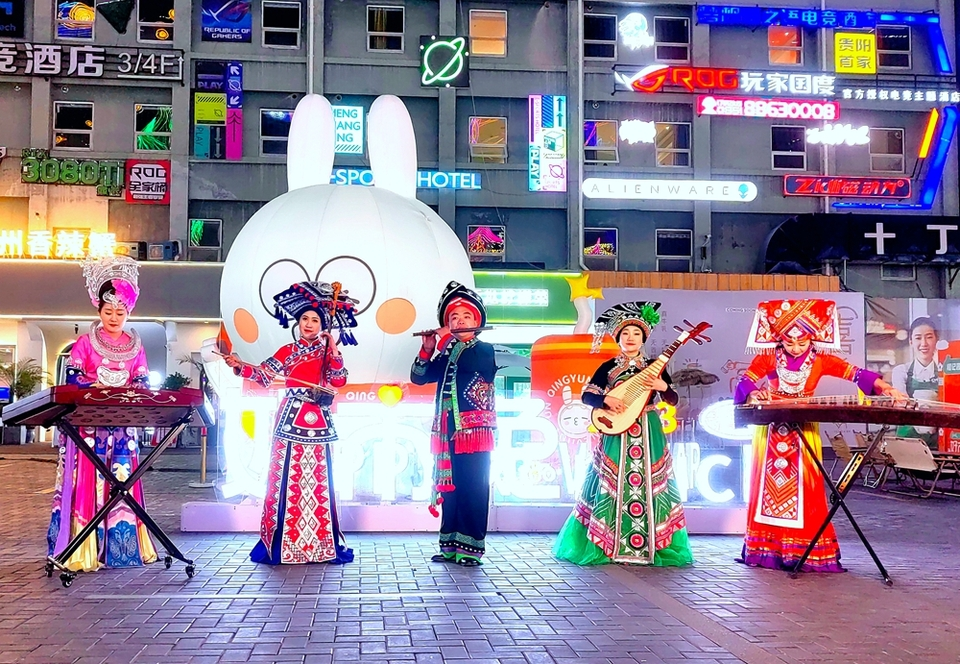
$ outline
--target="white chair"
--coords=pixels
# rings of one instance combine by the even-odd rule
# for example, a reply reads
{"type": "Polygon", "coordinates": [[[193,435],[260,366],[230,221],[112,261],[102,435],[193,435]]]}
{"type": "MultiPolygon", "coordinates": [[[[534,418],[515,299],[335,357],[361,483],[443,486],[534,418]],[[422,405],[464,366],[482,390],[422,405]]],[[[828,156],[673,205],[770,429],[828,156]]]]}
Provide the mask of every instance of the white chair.
{"type": "Polygon", "coordinates": [[[955,484],[958,476],[958,472],[953,464],[943,463],[935,457],[925,442],[917,438],[905,438],[891,437],[884,440],[884,451],[892,460],[895,471],[900,478],[909,479],[922,498],[927,498],[937,490],[937,482],[941,479],[949,479],[955,484]],[[924,485],[929,481],[929,489],[924,485]]]}

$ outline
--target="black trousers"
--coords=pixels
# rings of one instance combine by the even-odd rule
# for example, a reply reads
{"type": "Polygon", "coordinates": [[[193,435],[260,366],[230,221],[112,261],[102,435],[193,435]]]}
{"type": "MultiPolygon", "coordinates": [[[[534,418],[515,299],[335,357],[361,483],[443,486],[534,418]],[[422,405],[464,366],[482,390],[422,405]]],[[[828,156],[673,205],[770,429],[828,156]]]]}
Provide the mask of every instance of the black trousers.
{"type": "Polygon", "coordinates": [[[481,452],[466,454],[453,454],[453,441],[450,441],[452,468],[452,479],[455,487],[454,491],[441,494],[443,499],[441,506],[442,515],[439,539],[441,551],[449,556],[459,554],[479,558],[484,554],[489,512],[491,452],[481,452]]]}

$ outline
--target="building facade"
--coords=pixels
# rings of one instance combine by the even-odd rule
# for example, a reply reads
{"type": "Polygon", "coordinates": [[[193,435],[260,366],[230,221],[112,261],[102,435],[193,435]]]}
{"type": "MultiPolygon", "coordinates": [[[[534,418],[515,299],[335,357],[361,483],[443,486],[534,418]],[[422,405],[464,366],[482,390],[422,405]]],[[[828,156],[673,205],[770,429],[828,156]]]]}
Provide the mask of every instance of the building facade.
{"type": "MultiPolygon", "coordinates": [[[[852,287],[887,295],[915,295],[915,280],[930,296],[950,291],[942,259],[955,254],[950,218],[958,216],[956,41],[954,3],[926,0],[866,5],[852,0],[822,9],[612,2],[405,0],[256,0],[251,3],[162,0],[102,4],[24,0],[0,27],[0,230],[3,255],[70,257],[56,240],[92,247],[106,233],[122,243],[154,244],[149,257],[178,258],[223,261],[244,224],[264,203],[286,191],[284,158],[291,111],[307,91],[325,95],[335,107],[337,126],[336,182],[363,185],[369,181],[365,115],[378,94],[398,95],[410,111],[417,137],[422,200],[437,210],[479,260],[548,269],[588,267],[636,271],[763,272],[771,268],[766,250],[785,221],[799,215],[833,215],[853,236],[829,246],[852,287]],[[903,258],[885,229],[873,225],[877,216],[914,220],[932,238],[930,251],[913,252],[894,269],[882,265],[903,258]],[[875,242],[867,233],[880,234],[872,256],[847,245],[875,242]],[[856,217],[869,213],[871,226],[861,230],[856,217]],[[951,250],[938,251],[941,231],[951,250]]],[[[807,253],[794,260],[807,265],[820,259],[807,253]]]]}

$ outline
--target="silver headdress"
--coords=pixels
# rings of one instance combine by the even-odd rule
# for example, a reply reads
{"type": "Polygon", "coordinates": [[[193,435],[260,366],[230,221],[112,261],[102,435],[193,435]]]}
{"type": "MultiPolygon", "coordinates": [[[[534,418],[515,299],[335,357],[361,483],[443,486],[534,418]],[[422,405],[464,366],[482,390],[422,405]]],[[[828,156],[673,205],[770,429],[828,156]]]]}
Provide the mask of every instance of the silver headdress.
{"type": "Polygon", "coordinates": [[[83,271],[89,296],[93,305],[99,307],[100,303],[99,293],[105,283],[110,282],[116,294],[110,293],[105,294],[104,301],[114,305],[123,305],[129,313],[133,309],[139,295],[138,280],[139,264],[134,260],[125,256],[111,256],[96,260],[88,260],[83,263],[83,271]]]}

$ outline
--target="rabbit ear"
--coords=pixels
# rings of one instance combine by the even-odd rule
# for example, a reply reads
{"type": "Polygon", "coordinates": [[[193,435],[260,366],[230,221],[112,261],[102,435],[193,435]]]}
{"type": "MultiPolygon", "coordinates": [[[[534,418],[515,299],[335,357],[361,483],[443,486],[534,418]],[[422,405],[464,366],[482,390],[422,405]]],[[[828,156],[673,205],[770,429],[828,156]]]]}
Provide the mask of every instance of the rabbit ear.
{"type": "Polygon", "coordinates": [[[397,96],[386,95],[377,98],[372,104],[368,118],[368,149],[371,167],[376,187],[389,190],[407,198],[416,198],[417,164],[416,141],[412,122],[405,106],[397,96]]]}
{"type": "Polygon", "coordinates": [[[333,167],[335,131],[333,113],[329,101],[321,95],[310,94],[303,97],[297,106],[292,119],[288,138],[287,169],[288,191],[317,184],[330,184],[333,167]]]}

